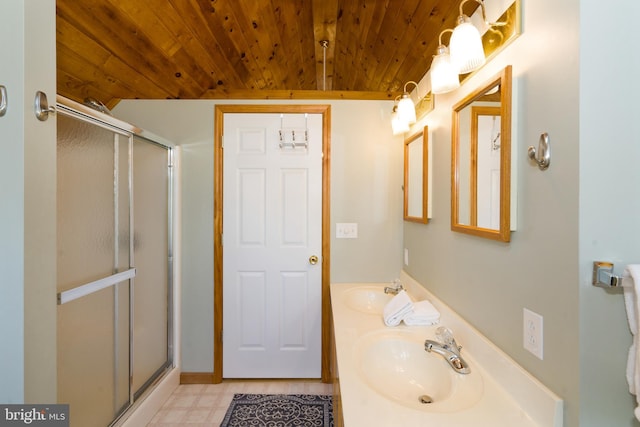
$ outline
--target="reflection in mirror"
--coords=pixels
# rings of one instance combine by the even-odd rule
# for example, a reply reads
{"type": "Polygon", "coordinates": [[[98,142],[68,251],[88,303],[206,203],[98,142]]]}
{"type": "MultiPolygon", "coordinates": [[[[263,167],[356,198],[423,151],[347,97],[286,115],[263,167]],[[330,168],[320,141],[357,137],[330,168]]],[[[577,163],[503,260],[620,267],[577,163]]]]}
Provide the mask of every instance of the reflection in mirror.
{"type": "Polygon", "coordinates": [[[454,106],[452,125],[452,208],[451,226],[452,230],[506,242],[510,241],[511,215],[511,66],[508,66],[485,85],[472,93],[454,106]]]}
{"type": "Polygon", "coordinates": [[[427,213],[428,205],[428,127],[425,126],[422,131],[411,136],[405,140],[404,157],[404,220],[422,223],[428,223],[428,217],[427,213]]]}

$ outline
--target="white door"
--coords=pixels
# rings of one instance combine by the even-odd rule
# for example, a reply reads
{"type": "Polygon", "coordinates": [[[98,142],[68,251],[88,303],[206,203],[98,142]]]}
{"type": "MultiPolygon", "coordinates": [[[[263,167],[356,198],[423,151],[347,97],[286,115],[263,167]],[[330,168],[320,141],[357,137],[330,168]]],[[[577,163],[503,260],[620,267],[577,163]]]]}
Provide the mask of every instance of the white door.
{"type": "Polygon", "coordinates": [[[321,317],[322,295],[321,287],[322,211],[322,114],[234,114],[228,113],[224,115],[223,253],[223,378],[319,378],[321,374],[321,317]],[[304,147],[305,135],[308,135],[308,146],[304,147]]]}

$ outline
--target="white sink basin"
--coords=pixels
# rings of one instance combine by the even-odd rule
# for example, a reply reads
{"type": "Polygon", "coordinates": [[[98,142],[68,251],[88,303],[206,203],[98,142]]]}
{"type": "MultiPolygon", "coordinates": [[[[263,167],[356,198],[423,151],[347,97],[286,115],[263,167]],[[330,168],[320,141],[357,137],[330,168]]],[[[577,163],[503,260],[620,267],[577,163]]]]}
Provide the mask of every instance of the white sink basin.
{"type": "Polygon", "coordinates": [[[399,330],[373,332],[362,337],[356,343],[355,362],[361,376],[368,386],[384,397],[406,407],[428,412],[449,412],[460,411],[470,407],[479,401],[483,393],[483,382],[480,373],[470,364],[471,374],[459,374],[452,369],[442,356],[424,351],[424,340],[431,337],[422,337],[415,333],[399,330]],[[431,398],[432,403],[421,403],[420,398],[426,395],[431,398]]]}
{"type": "Polygon", "coordinates": [[[384,306],[392,299],[393,295],[385,294],[384,292],[384,288],[380,286],[360,286],[347,290],[343,295],[346,305],[350,308],[365,313],[382,315],[384,306]]]}

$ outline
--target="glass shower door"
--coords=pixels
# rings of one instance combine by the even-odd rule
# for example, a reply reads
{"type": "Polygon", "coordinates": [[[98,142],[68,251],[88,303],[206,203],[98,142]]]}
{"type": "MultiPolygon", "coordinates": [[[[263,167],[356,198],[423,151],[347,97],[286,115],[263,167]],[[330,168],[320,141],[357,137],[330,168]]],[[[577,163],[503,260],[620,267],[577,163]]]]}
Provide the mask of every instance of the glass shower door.
{"type": "Polygon", "coordinates": [[[165,146],[82,116],[58,114],[57,170],[57,207],[58,355],[58,403],[69,403],[71,427],[108,426],[127,410],[153,382],[172,366],[171,281],[172,272],[171,235],[171,150],[165,146]]]}
{"type": "MultiPolygon", "coordinates": [[[[61,115],[58,118],[57,181],[57,272],[58,294],[85,285],[130,269],[129,237],[130,233],[129,172],[129,136],[61,115]]],[[[70,404],[70,418],[75,426],[107,426],[130,402],[129,323],[129,298],[130,279],[60,305],[58,311],[58,402],[70,404]]]]}
{"type": "Polygon", "coordinates": [[[133,388],[137,398],[158,371],[164,369],[171,358],[171,347],[166,346],[170,340],[168,286],[170,273],[167,260],[170,255],[169,214],[170,180],[167,166],[169,162],[167,149],[137,136],[133,136],[133,166],[134,222],[135,226],[134,239],[134,263],[137,273],[135,280],[134,299],[134,357],[133,388]]]}

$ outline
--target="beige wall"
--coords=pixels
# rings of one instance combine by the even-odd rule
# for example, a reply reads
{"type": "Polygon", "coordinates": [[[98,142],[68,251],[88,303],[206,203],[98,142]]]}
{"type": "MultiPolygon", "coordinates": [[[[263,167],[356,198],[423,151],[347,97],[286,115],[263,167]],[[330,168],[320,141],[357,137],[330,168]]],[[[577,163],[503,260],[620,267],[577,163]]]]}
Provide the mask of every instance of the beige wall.
{"type": "MultiPolygon", "coordinates": [[[[392,137],[389,121],[392,103],[388,101],[343,101],[317,102],[301,102],[331,104],[331,281],[336,282],[361,281],[391,281],[400,274],[402,251],[402,137],[392,137]],[[358,222],[358,239],[335,239],[335,222],[358,222]]],[[[213,368],[213,195],[213,123],[214,101],[161,100],[157,101],[121,101],[114,111],[115,115],[175,142],[181,146],[182,216],[182,369],[187,372],[211,372],[213,368]]],[[[220,103],[240,103],[231,100],[220,103]]],[[[247,101],[255,105],[260,101],[247,101]]]]}
{"type": "Polygon", "coordinates": [[[25,337],[25,402],[35,403],[56,401],[57,390],[56,297],[56,122],[54,114],[45,122],[38,121],[32,111],[33,100],[37,90],[45,92],[51,105],[55,104],[56,85],[55,66],[55,0],[37,1],[24,1],[27,20],[25,39],[25,106],[25,165],[25,337]]]}
{"type": "Polygon", "coordinates": [[[0,3],[0,85],[6,86],[8,95],[7,114],[0,118],[1,143],[5,162],[0,178],[2,182],[2,206],[0,217],[3,229],[0,250],[1,269],[3,276],[0,303],[0,326],[3,343],[0,358],[0,401],[7,403],[47,403],[56,401],[56,260],[55,235],[56,231],[55,178],[55,117],[46,122],[38,122],[33,111],[33,102],[37,89],[46,92],[51,103],[55,103],[55,0],[39,1],[13,1],[0,3]]]}

